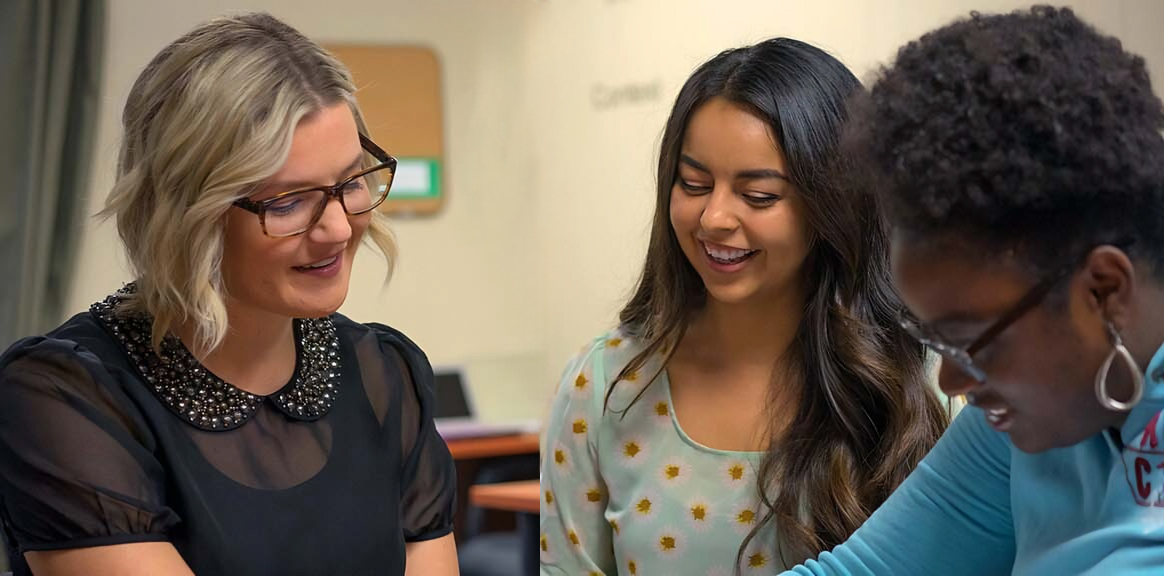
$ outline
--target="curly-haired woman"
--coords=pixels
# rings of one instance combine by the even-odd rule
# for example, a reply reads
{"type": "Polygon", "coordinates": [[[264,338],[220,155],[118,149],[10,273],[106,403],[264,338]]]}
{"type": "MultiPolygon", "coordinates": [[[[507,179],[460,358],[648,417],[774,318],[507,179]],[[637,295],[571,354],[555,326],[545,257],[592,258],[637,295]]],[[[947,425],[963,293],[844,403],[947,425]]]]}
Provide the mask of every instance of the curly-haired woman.
{"type": "Polygon", "coordinates": [[[893,277],[910,312],[904,321],[914,336],[944,356],[939,383],[947,394],[967,396],[970,404],[912,475],[848,542],[791,573],[926,575],[1160,574],[1164,567],[1164,428],[1164,276],[1164,110],[1151,88],[1144,62],[1067,11],[1043,7],[1005,15],[972,17],[926,35],[902,49],[853,120],[894,225],[891,247],[893,277]]]}

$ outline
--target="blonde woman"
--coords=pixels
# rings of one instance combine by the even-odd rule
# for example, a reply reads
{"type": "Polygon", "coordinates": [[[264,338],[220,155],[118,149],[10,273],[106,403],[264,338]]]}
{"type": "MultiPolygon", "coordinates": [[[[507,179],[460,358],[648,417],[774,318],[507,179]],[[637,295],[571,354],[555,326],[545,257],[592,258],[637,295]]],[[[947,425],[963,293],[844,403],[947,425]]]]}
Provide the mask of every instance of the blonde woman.
{"type": "Polygon", "coordinates": [[[389,192],[396,161],[368,139],[349,74],[337,60],[293,29],[266,14],[251,14],[207,22],[162,50],[141,74],[127,99],[118,177],[104,213],[115,218],[137,280],[46,335],[19,341],[0,358],[0,513],[16,575],[58,576],[77,574],[401,574],[456,575],[452,525],[454,474],[449,452],[432,427],[431,368],[419,347],[388,326],[359,324],[336,313],[346,296],[353,259],[363,239],[373,240],[391,264],[395,247],[376,207],[389,192]]]}

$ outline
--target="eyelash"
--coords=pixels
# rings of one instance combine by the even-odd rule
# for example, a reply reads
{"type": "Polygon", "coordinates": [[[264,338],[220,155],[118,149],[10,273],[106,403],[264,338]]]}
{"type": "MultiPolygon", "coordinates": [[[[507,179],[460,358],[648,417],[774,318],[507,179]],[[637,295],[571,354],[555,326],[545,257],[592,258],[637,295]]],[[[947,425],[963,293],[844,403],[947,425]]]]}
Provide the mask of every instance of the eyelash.
{"type": "Polygon", "coordinates": [[[694,195],[699,194],[703,194],[709,192],[712,188],[705,186],[698,186],[680,178],[680,185],[685,191],[694,195]]]}
{"type": "MultiPolygon", "coordinates": [[[[761,207],[769,206],[781,200],[782,196],[766,194],[762,195],[750,194],[742,194],[743,198],[750,204],[761,207]]],[[[683,179],[679,179],[679,184],[682,189],[689,194],[694,195],[702,195],[710,192],[711,187],[695,185],[683,179]]]]}
{"type": "Polygon", "coordinates": [[[778,202],[781,198],[780,196],[770,195],[756,196],[745,194],[744,197],[747,202],[757,206],[769,206],[778,202]]]}
{"type": "Polygon", "coordinates": [[[280,216],[288,215],[293,211],[298,208],[302,200],[298,199],[297,199],[285,204],[279,204],[273,205],[267,208],[268,213],[280,216]]]}

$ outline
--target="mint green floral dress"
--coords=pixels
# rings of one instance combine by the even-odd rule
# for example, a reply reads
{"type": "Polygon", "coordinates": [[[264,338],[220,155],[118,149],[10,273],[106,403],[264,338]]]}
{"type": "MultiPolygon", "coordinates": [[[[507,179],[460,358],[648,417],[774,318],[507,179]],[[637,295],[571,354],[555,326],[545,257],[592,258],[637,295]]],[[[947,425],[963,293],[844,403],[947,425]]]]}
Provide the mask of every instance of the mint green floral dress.
{"type": "MultiPolygon", "coordinates": [[[[605,413],[602,406],[611,382],[639,350],[634,341],[616,331],[599,338],[568,365],[555,400],[547,430],[542,476],[541,531],[541,574],[550,576],[639,575],[731,576],[739,547],[758,521],[760,508],[755,475],[763,453],[716,450],[700,445],[685,434],[674,417],[666,374],[656,358],[615,387],[605,413]],[[622,413],[653,375],[655,381],[635,404],[622,413]]],[[[775,554],[775,528],[770,522],[745,549],[742,574],[776,574],[783,568],[775,554]]]]}
{"type": "MultiPolygon", "coordinates": [[[[722,451],[700,445],[685,434],[672,411],[669,380],[657,357],[615,387],[604,412],[604,400],[612,382],[641,348],[631,338],[616,330],[595,340],[566,367],[547,426],[541,478],[541,575],[546,576],[672,576],[732,576],[740,547],[761,516],[755,475],[764,453],[722,451]],[[626,408],[641,391],[643,395],[631,408],[626,408]]],[[[769,522],[747,546],[741,563],[742,575],[776,574],[787,568],[776,553],[777,526],[769,522]]],[[[956,414],[962,402],[949,402],[939,391],[939,397],[956,414]]],[[[936,377],[937,359],[931,359],[931,375],[936,377]]]]}

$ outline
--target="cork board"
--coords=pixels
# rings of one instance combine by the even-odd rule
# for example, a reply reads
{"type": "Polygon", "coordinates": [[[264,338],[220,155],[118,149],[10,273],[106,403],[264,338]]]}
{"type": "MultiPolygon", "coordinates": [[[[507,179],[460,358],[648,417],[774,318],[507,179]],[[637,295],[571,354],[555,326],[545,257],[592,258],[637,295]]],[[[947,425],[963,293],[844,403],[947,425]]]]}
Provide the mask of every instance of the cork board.
{"type": "Polygon", "coordinates": [[[364,115],[371,139],[398,159],[399,163],[389,196],[379,209],[392,214],[434,214],[440,210],[447,194],[443,182],[443,109],[439,63],[433,51],[425,47],[398,45],[326,44],[325,48],[331,52],[351,70],[357,89],[356,97],[364,115]]]}

